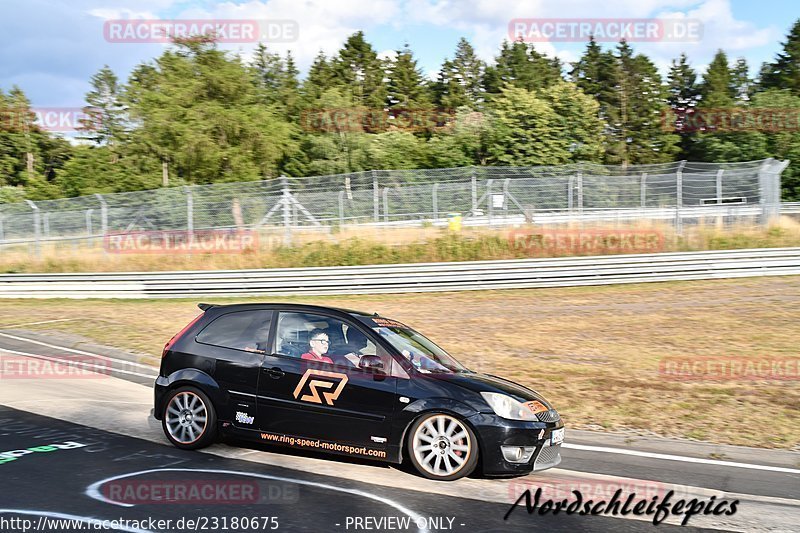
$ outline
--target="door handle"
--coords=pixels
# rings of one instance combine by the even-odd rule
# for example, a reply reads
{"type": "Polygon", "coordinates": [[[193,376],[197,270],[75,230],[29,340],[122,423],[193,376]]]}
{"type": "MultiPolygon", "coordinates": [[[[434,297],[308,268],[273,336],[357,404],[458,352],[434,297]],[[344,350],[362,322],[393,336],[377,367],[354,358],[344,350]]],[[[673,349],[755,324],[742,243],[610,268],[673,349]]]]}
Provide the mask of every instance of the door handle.
{"type": "Polygon", "coordinates": [[[283,371],[278,367],[273,367],[271,368],[265,368],[262,370],[266,373],[271,377],[275,379],[279,379],[285,375],[285,372],[283,371]]]}

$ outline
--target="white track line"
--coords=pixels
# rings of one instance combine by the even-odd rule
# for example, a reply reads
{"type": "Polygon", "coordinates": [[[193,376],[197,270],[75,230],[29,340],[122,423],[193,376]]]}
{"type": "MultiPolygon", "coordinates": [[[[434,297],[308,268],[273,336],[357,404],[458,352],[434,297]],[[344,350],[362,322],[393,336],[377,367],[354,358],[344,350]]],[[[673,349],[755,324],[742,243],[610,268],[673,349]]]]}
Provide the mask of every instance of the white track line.
{"type": "MultiPolygon", "coordinates": [[[[0,348],[0,352],[5,352],[48,361],[53,361],[62,363],[68,366],[79,366],[90,369],[98,369],[103,370],[98,374],[112,374],[116,372],[151,379],[157,378],[157,374],[147,374],[95,364],[59,358],[54,356],[46,356],[13,350],[5,348],[0,348]]],[[[125,362],[124,360],[116,360],[114,361],[125,362]]],[[[3,379],[1,373],[0,379],[3,379]]]]}
{"type": "Polygon", "coordinates": [[[40,345],[82,355],[86,355],[106,360],[119,362],[148,369],[155,371],[154,366],[139,363],[123,359],[115,358],[84,351],[47,343],[4,333],[0,333],[1,336],[21,341],[40,345]]]}
{"type": "Polygon", "coordinates": [[[595,452],[628,455],[656,459],[677,461],[689,463],[694,463],[739,468],[794,474],[800,474],[800,469],[743,463],[699,458],[656,453],[607,447],[592,446],[568,443],[564,443],[561,447],[572,449],[595,452]]]}
{"type": "Polygon", "coordinates": [[[339,487],[329,484],[278,476],[249,472],[215,469],[162,468],[139,471],[107,478],[96,482],[87,487],[85,493],[88,497],[101,502],[124,507],[131,507],[135,505],[115,501],[103,495],[100,489],[104,484],[122,479],[154,473],[171,472],[181,472],[215,474],[242,476],[279,481],[320,488],[354,495],[373,500],[389,506],[410,517],[421,533],[427,533],[428,529],[420,525],[426,523],[425,518],[412,510],[388,498],[378,496],[362,490],[339,487]]]}
{"type": "Polygon", "coordinates": [[[2,326],[3,329],[8,329],[21,327],[33,325],[38,325],[51,323],[80,320],[76,318],[77,319],[58,319],[42,321],[34,322],[19,324],[12,325],[2,326]]]}

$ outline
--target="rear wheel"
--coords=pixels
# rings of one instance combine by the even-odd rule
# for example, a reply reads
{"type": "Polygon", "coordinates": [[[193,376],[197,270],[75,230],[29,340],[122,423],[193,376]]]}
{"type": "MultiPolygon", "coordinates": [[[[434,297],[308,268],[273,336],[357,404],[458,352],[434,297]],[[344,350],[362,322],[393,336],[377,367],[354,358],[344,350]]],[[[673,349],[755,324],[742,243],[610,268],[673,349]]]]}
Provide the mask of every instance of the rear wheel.
{"type": "Polygon", "coordinates": [[[408,454],[416,469],[426,478],[444,481],[452,481],[468,475],[475,469],[478,461],[478,446],[476,437],[468,425],[452,415],[441,413],[433,413],[423,416],[414,423],[410,429],[408,443],[408,454]]]}
{"type": "Polygon", "coordinates": [[[170,392],[162,418],[162,426],[167,437],[176,447],[184,449],[196,449],[208,446],[213,442],[216,436],[216,426],[217,420],[214,407],[209,398],[200,390],[190,387],[182,387],[170,392]]]}

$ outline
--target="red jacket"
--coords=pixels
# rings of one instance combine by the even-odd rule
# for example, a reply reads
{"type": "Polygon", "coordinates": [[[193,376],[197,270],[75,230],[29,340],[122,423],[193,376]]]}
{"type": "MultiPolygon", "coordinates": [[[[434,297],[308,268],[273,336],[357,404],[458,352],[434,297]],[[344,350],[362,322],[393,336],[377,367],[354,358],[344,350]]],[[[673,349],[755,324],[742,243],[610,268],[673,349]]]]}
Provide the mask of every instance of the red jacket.
{"type": "Polygon", "coordinates": [[[325,356],[318,356],[312,352],[308,352],[301,355],[301,359],[308,360],[320,361],[330,363],[332,364],[333,362],[329,357],[325,356]]]}

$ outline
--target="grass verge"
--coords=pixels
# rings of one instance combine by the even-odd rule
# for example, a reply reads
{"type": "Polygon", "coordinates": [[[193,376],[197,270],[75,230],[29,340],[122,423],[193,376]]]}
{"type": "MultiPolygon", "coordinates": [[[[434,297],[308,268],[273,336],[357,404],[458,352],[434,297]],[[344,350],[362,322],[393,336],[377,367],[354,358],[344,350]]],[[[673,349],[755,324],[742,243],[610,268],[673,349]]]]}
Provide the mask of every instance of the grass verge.
{"type": "Polygon", "coordinates": [[[37,259],[27,246],[4,250],[0,258],[0,272],[17,273],[249,269],[465,261],[630,253],[713,250],[800,246],[800,224],[784,216],[779,224],[767,229],[745,226],[721,229],[710,223],[687,227],[681,235],[676,234],[673,227],[668,225],[618,225],[611,227],[571,227],[547,229],[532,227],[508,228],[504,230],[469,229],[456,233],[436,228],[369,228],[328,233],[310,232],[295,234],[292,246],[283,246],[281,237],[265,230],[259,233],[258,247],[246,248],[242,253],[220,253],[173,251],[166,253],[107,253],[96,243],[46,245],[37,259]],[[656,245],[638,246],[630,240],[626,243],[621,239],[637,234],[656,237],[656,245]],[[534,238],[549,236],[549,242],[534,238]],[[529,237],[520,241],[518,236],[529,237]]]}

